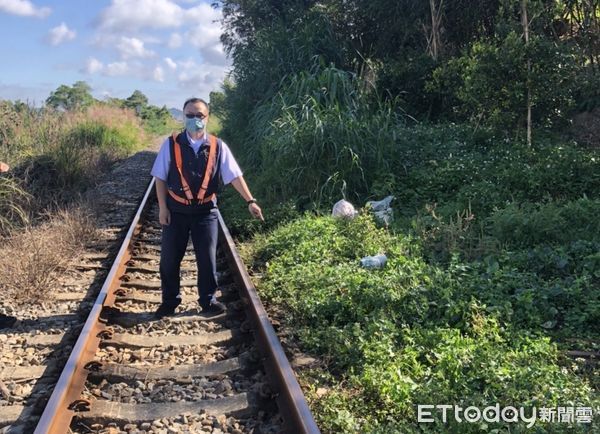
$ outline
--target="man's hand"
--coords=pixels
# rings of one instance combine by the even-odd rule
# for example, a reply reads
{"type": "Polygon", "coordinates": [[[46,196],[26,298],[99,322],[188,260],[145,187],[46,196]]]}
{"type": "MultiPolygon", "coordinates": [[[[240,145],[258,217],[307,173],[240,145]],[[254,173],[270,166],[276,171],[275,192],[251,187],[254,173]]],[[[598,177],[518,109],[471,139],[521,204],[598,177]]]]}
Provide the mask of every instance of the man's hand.
{"type": "Polygon", "coordinates": [[[168,226],[170,223],[171,219],[171,215],[169,209],[166,207],[160,207],[159,210],[159,220],[160,224],[164,226],[168,226]]]}
{"type": "Polygon", "coordinates": [[[261,208],[255,203],[251,203],[248,205],[248,209],[251,215],[256,218],[259,219],[264,222],[264,217],[263,217],[261,208]]]}

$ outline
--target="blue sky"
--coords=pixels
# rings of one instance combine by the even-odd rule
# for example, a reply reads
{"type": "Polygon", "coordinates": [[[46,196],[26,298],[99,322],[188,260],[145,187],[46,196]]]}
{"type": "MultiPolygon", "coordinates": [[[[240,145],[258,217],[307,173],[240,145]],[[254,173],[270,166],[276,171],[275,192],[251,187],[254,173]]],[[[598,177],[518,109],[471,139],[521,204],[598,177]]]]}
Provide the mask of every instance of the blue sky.
{"type": "Polygon", "coordinates": [[[71,85],[80,79],[92,86],[92,94],[99,99],[110,97],[126,98],[136,89],[142,91],[153,105],[179,108],[185,99],[192,96],[207,98],[210,91],[218,90],[231,65],[219,40],[221,12],[210,7],[210,0],[118,0],[96,1],[0,0],[0,55],[2,59],[0,70],[0,99],[29,101],[39,107],[54,89],[62,84],[71,85]]]}

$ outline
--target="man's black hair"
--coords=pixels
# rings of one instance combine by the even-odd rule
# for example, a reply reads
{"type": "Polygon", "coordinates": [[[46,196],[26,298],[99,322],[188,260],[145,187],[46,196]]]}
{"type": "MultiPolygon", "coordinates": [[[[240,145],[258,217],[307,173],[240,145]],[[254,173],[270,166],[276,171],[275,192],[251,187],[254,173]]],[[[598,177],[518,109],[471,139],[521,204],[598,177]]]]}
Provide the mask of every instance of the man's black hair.
{"type": "Polygon", "coordinates": [[[185,109],[185,107],[189,104],[201,103],[205,105],[210,112],[210,108],[209,105],[204,99],[195,97],[193,97],[188,99],[184,102],[183,109],[184,111],[185,109]]]}

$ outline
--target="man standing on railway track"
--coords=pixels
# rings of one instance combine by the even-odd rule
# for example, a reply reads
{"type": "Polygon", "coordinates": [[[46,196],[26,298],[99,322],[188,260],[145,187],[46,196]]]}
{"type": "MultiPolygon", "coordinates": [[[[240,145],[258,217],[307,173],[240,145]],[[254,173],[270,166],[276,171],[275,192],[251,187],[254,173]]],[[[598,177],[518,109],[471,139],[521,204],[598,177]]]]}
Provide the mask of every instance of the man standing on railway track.
{"type": "Polygon", "coordinates": [[[225,185],[231,183],[248,205],[249,212],[256,218],[263,220],[262,212],[249,190],[239,167],[227,145],[219,139],[207,133],[206,128],[209,117],[209,105],[201,98],[192,98],[185,101],[183,108],[185,127],[183,131],[168,138],[162,145],[151,172],[156,181],[156,190],[159,207],[159,219],[162,229],[160,271],[162,294],[162,303],[155,313],[156,318],[173,315],[181,301],[180,290],[180,266],[191,234],[197,263],[199,303],[203,313],[218,314],[225,310],[225,306],[216,300],[215,295],[218,286],[216,274],[216,251],[218,231],[216,196],[220,180],[225,185]]]}

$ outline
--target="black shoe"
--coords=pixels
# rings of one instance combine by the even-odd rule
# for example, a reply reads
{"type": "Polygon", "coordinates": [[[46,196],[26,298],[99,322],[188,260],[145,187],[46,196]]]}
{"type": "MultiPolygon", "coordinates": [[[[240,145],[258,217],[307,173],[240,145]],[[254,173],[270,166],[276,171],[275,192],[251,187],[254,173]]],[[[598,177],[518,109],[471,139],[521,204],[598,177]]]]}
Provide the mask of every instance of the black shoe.
{"type": "Polygon", "coordinates": [[[154,316],[156,319],[160,319],[166,316],[171,316],[175,315],[175,307],[169,307],[165,305],[161,304],[157,310],[155,311],[154,316]]]}
{"type": "Polygon", "coordinates": [[[16,317],[0,314],[0,329],[5,328],[9,328],[13,326],[17,319],[16,317]]]}
{"type": "Polygon", "coordinates": [[[210,304],[206,307],[202,307],[202,314],[217,315],[222,313],[225,312],[226,308],[224,304],[215,300],[212,300],[210,304]]]}

